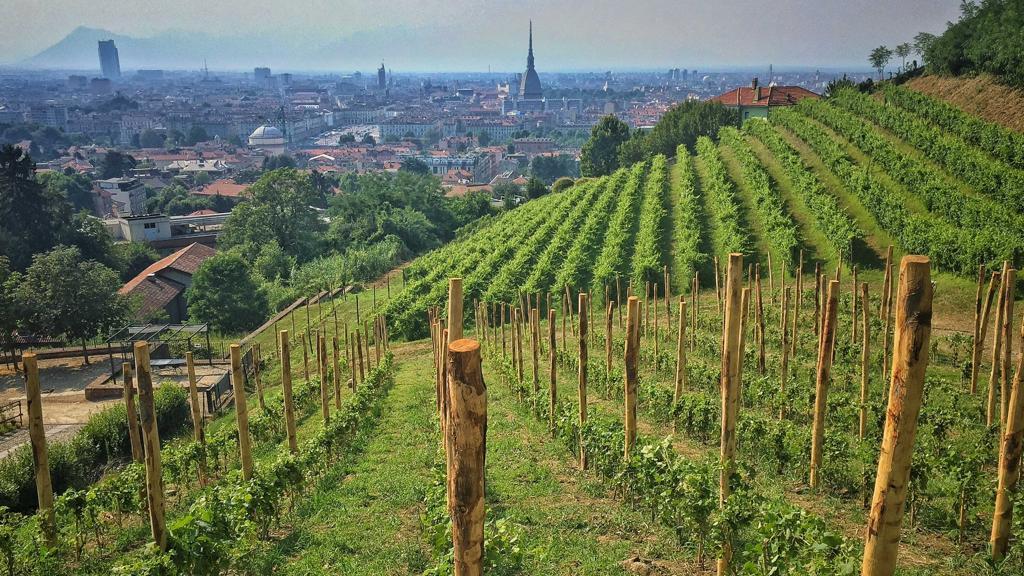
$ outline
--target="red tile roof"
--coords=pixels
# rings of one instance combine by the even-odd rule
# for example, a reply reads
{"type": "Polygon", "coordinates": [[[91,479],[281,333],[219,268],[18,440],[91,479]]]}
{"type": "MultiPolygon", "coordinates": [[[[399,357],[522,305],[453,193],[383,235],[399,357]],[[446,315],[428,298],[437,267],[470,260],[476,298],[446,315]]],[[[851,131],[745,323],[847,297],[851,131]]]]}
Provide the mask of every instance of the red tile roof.
{"type": "Polygon", "coordinates": [[[169,268],[192,277],[202,262],[216,253],[214,249],[198,243],[194,243],[152,264],[119,289],[119,293],[123,295],[137,296],[141,299],[140,316],[146,316],[163,308],[177,297],[186,287],[160,274],[169,268]]]}
{"type": "Polygon", "coordinates": [[[237,198],[241,196],[243,192],[249,188],[249,184],[240,184],[228,179],[219,179],[191,192],[193,195],[208,196],[213,196],[218,195],[226,197],[237,198]]]}
{"type": "Polygon", "coordinates": [[[763,107],[774,106],[786,106],[793,105],[805,98],[821,98],[818,94],[799,86],[760,86],[756,88],[749,86],[742,86],[711,99],[712,102],[719,102],[727,106],[763,107]]]}

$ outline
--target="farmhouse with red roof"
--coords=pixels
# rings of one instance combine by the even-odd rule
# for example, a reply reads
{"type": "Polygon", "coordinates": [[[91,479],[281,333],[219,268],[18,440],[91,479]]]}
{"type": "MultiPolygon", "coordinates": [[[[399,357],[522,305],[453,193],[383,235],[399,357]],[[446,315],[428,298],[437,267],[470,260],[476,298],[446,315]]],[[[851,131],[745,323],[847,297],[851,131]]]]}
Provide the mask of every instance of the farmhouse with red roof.
{"type": "Polygon", "coordinates": [[[722,103],[725,107],[738,110],[742,121],[754,117],[767,118],[771,108],[795,105],[799,101],[805,98],[812,98],[819,99],[820,95],[799,86],[779,86],[771,85],[767,87],[759,86],[758,79],[754,78],[749,86],[742,86],[713,98],[709,101],[722,103]]]}
{"type": "Polygon", "coordinates": [[[141,272],[118,290],[120,294],[130,296],[139,301],[138,319],[143,321],[151,319],[162,311],[166,312],[169,323],[180,323],[188,318],[185,291],[191,286],[192,278],[201,263],[216,253],[214,249],[199,243],[194,243],[154,263],[141,272]]]}

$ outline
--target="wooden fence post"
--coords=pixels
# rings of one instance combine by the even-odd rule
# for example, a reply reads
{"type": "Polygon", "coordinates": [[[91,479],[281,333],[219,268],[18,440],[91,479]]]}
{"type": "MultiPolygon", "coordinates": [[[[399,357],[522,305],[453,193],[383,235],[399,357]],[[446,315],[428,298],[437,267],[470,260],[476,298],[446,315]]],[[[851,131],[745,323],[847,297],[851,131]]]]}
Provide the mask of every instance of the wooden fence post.
{"type": "Polygon", "coordinates": [[[366,371],[364,367],[363,349],[361,339],[361,334],[357,326],[354,332],[354,337],[353,342],[355,346],[355,350],[359,371],[359,383],[365,382],[365,375],[366,371]]]}
{"type": "MultiPolygon", "coordinates": [[[[766,361],[765,338],[766,336],[761,276],[758,270],[755,278],[757,334],[758,352],[758,375],[764,375],[766,368],[766,361]]],[[[759,266],[755,266],[756,271],[759,266]]]]}
{"type": "Polygon", "coordinates": [[[487,418],[487,393],[482,371],[479,343],[474,340],[458,339],[447,345],[448,354],[449,410],[446,438],[450,456],[447,469],[447,481],[452,529],[454,576],[480,576],[483,572],[485,505],[484,494],[487,418]]]}
{"type": "MultiPolygon", "coordinates": [[[[1007,416],[1001,439],[999,455],[998,481],[990,541],[994,560],[999,561],[1005,557],[1011,534],[1011,525],[1013,510],[1013,495],[1016,491],[1020,476],[1021,457],[1024,446],[1024,385],[1022,381],[1024,370],[1024,353],[1019,356],[1009,400],[1007,416]]],[[[1021,337],[1024,342],[1024,324],[1022,324],[1021,337]]]]}
{"type": "Polygon", "coordinates": [[[144,453],[140,437],[140,429],[138,421],[137,410],[135,398],[135,388],[133,385],[132,364],[128,362],[123,362],[122,369],[124,388],[124,395],[127,417],[127,422],[133,462],[144,463],[144,453]]]}
{"type": "Polygon", "coordinates": [[[926,368],[928,363],[932,313],[932,290],[929,258],[912,255],[902,258],[897,299],[893,362],[886,421],[880,452],[876,479],[866,532],[862,576],[889,576],[895,572],[907,486],[909,480],[918,413],[921,406],[926,368]]]}
{"type": "MultiPolygon", "coordinates": [[[[738,371],[740,364],[740,352],[743,276],[743,254],[733,253],[729,255],[726,273],[726,283],[724,297],[724,318],[722,348],[720,389],[721,393],[720,478],[720,507],[724,507],[730,493],[730,481],[735,464],[736,444],[736,424],[740,391],[738,371]]],[[[717,563],[718,575],[723,576],[729,573],[732,556],[732,544],[727,538],[722,544],[722,553],[717,563]]]]}
{"type": "Polygon", "coordinates": [[[307,343],[307,334],[303,333],[300,338],[303,354],[304,377],[307,382],[310,378],[309,373],[309,363],[307,343]]]}
{"type": "Polygon", "coordinates": [[[794,312],[792,322],[791,356],[796,359],[798,350],[799,330],[799,320],[803,297],[803,251],[801,248],[800,252],[798,268],[797,267],[795,282],[795,295],[794,312]]]}
{"type": "Polygon", "coordinates": [[[279,347],[281,354],[281,371],[282,391],[284,403],[284,412],[287,438],[290,452],[294,455],[298,453],[292,382],[290,360],[290,343],[288,330],[281,330],[278,335],[279,347]]]}
{"type": "Polygon", "coordinates": [[[891,281],[893,250],[893,246],[889,245],[886,250],[885,264],[884,273],[880,303],[879,316],[884,322],[886,318],[887,295],[888,294],[891,281]]]}
{"type": "Polygon", "coordinates": [[[887,283],[885,286],[885,293],[883,294],[885,315],[883,320],[882,363],[882,376],[883,380],[888,377],[889,373],[890,336],[892,329],[892,292],[893,280],[892,268],[896,265],[890,265],[890,269],[887,283]]]}
{"type": "Polygon", "coordinates": [[[531,351],[532,349],[532,376],[534,399],[536,403],[536,396],[539,391],[539,356],[540,344],[539,311],[537,307],[533,307],[530,311],[531,351]]]}
{"type": "Polygon", "coordinates": [[[996,392],[1000,385],[1000,372],[1002,361],[1003,331],[1002,326],[1005,309],[1006,279],[1008,264],[1004,261],[996,308],[996,315],[994,327],[994,336],[986,415],[986,425],[991,428],[998,419],[997,411],[998,409],[996,392]]]}
{"type": "Polygon", "coordinates": [[[549,360],[549,431],[554,434],[555,428],[557,397],[557,365],[556,342],[556,313],[554,309],[549,309],[548,318],[549,360]]]}
{"type": "Polygon", "coordinates": [[[860,407],[859,414],[859,438],[863,440],[866,434],[867,416],[867,403],[870,380],[870,372],[869,368],[870,354],[869,305],[868,282],[863,282],[860,287],[862,306],[861,314],[862,328],[861,373],[860,407]]]}
{"type": "Polygon", "coordinates": [[[332,338],[332,344],[333,354],[332,358],[333,362],[333,383],[335,399],[335,408],[340,411],[342,406],[341,397],[341,379],[340,358],[339,360],[340,350],[339,343],[336,336],[332,338]]]}
{"type": "Polygon", "coordinates": [[[814,334],[819,337],[820,342],[822,307],[822,278],[820,262],[815,262],[815,272],[814,327],[814,334]]]}
{"type": "Polygon", "coordinates": [[[463,282],[462,278],[449,278],[448,321],[448,339],[447,344],[463,338],[463,325],[464,327],[463,314],[464,299],[463,292],[463,282]]]}
{"type": "Polygon", "coordinates": [[[858,334],[858,301],[859,297],[858,270],[858,265],[854,264],[852,267],[851,304],[851,344],[856,345],[858,334]]]}
{"type": "Polygon", "coordinates": [[[658,286],[655,282],[652,287],[654,296],[651,302],[653,311],[654,321],[653,333],[654,349],[654,363],[655,373],[659,368],[660,361],[659,358],[659,333],[658,310],[658,299],[657,294],[658,290],[658,286]]]}
{"type": "Polygon", "coordinates": [[[1002,327],[1003,335],[1003,353],[1001,366],[1000,391],[1000,429],[1005,431],[1009,404],[1011,377],[1011,359],[1013,347],[1013,319],[1014,297],[1017,270],[1009,267],[1004,277],[1006,286],[1006,294],[1004,298],[1004,310],[1002,327]]]}
{"type": "Polygon", "coordinates": [[[317,347],[317,360],[320,389],[320,395],[322,414],[325,426],[330,422],[330,411],[329,388],[327,381],[327,369],[326,344],[324,335],[318,330],[316,335],[317,347]]]}
{"type": "Polygon", "coordinates": [[[970,392],[972,395],[976,393],[978,379],[984,344],[987,337],[988,327],[988,322],[997,284],[1000,279],[1000,272],[992,272],[986,296],[984,307],[979,325],[977,336],[975,340],[972,352],[972,367],[970,385],[970,392]]]}
{"type": "Polygon", "coordinates": [[[42,527],[44,538],[49,546],[56,545],[56,530],[52,484],[48,461],[48,453],[42,414],[40,386],[37,357],[35,353],[27,352],[22,355],[22,359],[26,385],[26,398],[30,441],[33,455],[34,473],[37,496],[38,510],[43,517],[42,527]]]}
{"type": "Polygon", "coordinates": [[[258,342],[253,344],[251,351],[251,356],[253,364],[255,388],[257,393],[258,400],[258,404],[261,410],[265,410],[266,409],[262,384],[261,381],[261,369],[260,365],[261,361],[260,346],[258,342]]]}
{"type": "Polygon", "coordinates": [[[637,398],[637,365],[639,338],[639,325],[640,319],[639,298],[632,296],[628,299],[624,357],[624,404],[625,410],[624,423],[625,429],[624,458],[629,459],[636,438],[637,398]]]}
{"type": "Polygon", "coordinates": [[[588,367],[588,342],[590,302],[586,293],[580,293],[578,297],[579,315],[580,319],[579,336],[578,369],[578,395],[579,425],[581,431],[579,449],[580,465],[581,469],[587,469],[587,457],[582,434],[587,419],[588,393],[587,387],[588,367]]]}
{"type": "Polygon", "coordinates": [[[188,382],[189,382],[190,404],[193,423],[194,439],[203,449],[200,453],[200,460],[198,464],[198,472],[199,482],[202,487],[206,482],[206,468],[205,445],[206,445],[203,420],[197,386],[197,381],[195,371],[193,353],[190,351],[185,353],[188,382]]]}
{"type": "Polygon", "coordinates": [[[613,330],[612,308],[615,303],[609,300],[606,310],[605,321],[605,376],[607,381],[610,376],[612,365],[612,352],[613,330]]]}
{"type": "Polygon", "coordinates": [[[253,471],[253,463],[251,451],[251,440],[249,431],[247,397],[245,387],[245,380],[241,362],[241,350],[239,344],[230,344],[231,375],[236,411],[236,419],[243,480],[251,479],[253,471]]]}
{"type": "MultiPolygon", "coordinates": [[[[685,344],[686,338],[685,330],[687,318],[686,313],[686,301],[684,295],[679,295],[678,306],[679,317],[677,333],[676,361],[673,400],[673,414],[681,399],[682,394],[687,381],[686,350],[685,344]]],[[[673,416],[673,432],[676,432],[677,419],[673,416]]]]}
{"type": "Polygon", "coordinates": [[[828,285],[827,296],[819,344],[816,378],[816,390],[813,419],[810,471],[810,486],[813,490],[819,486],[819,469],[821,465],[825,428],[825,416],[827,409],[827,395],[830,382],[837,317],[838,300],[840,287],[838,280],[831,280],[828,285]]]}
{"type": "Polygon", "coordinates": [[[780,394],[781,400],[780,404],[779,419],[785,418],[786,398],[786,388],[788,373],[789,350],[788,339],[788,310],[790,295],[790,288],[785,286],[782,290],[782,298],[780,328],[781,349],[780,368],[780,394]]]}
{"type": "MultiPolygon", "coordinates": [[[[161,470],[160,444],[154,402],[154,396],[148,343],[144,341],[134,342],[134,354],[136,365],[136,377],[139,395],[139,408],[142,427],[145,458],[147,503],[153,541],[162,552],[167,550],[167,536],[164,494],[161,470]]],[[[234,355],[234,346],[231,351],[234,355]]]]}

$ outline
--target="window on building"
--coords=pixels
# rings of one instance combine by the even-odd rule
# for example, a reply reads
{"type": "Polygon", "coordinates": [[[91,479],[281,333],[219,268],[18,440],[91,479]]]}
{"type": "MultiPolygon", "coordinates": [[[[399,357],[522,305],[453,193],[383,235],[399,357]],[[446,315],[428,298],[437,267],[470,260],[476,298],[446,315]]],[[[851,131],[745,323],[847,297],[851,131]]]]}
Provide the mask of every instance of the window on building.
{"type": "Polygon", "coordinates": [[[144,228],[147,229],[153,229],[157,228],[157,224],[153,222],[148,222],[150,223],[144,223],[144,228]]]}

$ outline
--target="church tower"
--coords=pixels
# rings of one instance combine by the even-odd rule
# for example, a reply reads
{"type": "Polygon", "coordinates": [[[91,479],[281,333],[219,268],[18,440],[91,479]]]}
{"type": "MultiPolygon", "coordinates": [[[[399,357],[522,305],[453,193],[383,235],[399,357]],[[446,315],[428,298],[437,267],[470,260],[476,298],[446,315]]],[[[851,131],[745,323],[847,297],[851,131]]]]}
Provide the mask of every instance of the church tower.
{"type": "Polygon", "coordinates": [[[535,69],[535,65],[532,40],[532,21],[531,19],[529,31],[529,43],[526,72],[522,76],[520,84],[519,95],[520,99],[538,100],[543,98],[543,93],[541,83],[538,75],[535,69]]]}

